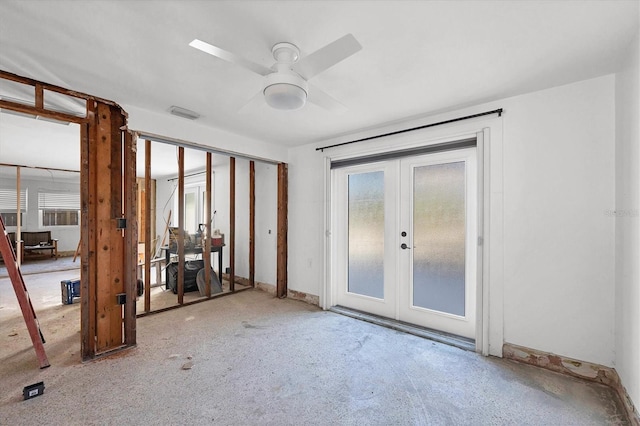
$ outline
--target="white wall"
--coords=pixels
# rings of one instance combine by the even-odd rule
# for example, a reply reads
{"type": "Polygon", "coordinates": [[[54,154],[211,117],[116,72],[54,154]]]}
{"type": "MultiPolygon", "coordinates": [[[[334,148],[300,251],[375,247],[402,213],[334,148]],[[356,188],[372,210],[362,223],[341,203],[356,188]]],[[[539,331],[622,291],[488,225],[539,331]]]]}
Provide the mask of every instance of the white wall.
{"type": "Polygon", "coordinates": [[[621,70],[616,76],[616,201],[615,214],[616,232],[616,272],[615,315],[616,337],[615,343],[616,357],[615,367],[636,407],[640,407],[640,213],[640,71],[639,60],[640,42],[637,35],[628,49],[628,59],[621,70]]]}
{"type": "MultiPolygon", "coordinates": [[[[80,238],[80,226],[40,227],[39,223],[38,200],[38,192],[42,190],[47,191],[64,191],[79,193],[80,189],[79,173],[77,181],[56,178],[40,179],[33,179],[21,178],[21,190],[27,189],[27,214],[23,216],[21,227],[22,232],[31,231],[50,230],[52,238],[58,239],[58,252],[62,251],[75,252],[80,238]]],[[[0,186],[11,188],[15,188],[17,180],[9,178],[0,178],[0,186]]],[[[8,232],[15,232],[15,227],[8,227],[8,232]]]]}
{"type": "MultiPolygon", "coordinates": [[[[503,107],[504,176],[493,176],[495,182],[504,180],[504,323],[493,318],[490,326],[503,327],[504,341],[566,356],[612,366],[614,362],[614,220],[605,213],[615,205],[614,190],[615,177],[614,166],[614,75],[603,77],[412,121],[406,127],[415,126],[503,107]]],[[[315,151],[315,144],[289,150],[289,288],[320,296],[323,286],[323,238],[324,230],[323,155],[315,151]]],[[[499,264],[494,270],[496,280],[502,271],[499,264]]],[[[453,125],[448,127],[453,135],[457,127],[453,125]]],[[[397,123],[390,130],[401,128],[397,123]]]]}

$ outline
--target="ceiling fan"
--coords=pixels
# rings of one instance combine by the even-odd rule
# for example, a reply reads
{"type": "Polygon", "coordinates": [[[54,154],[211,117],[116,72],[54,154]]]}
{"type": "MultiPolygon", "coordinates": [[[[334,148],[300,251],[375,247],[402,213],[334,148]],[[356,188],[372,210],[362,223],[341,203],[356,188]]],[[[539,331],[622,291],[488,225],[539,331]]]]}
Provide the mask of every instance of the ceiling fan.
{"type": "Polygon", "coordinates": [[[232,53],[195,38],[189,45],[195,48],[224,60],[241,66],[264,77],[264,88],[245,106],[264,101],[273,108],[281,110],[295,110],[303,107],[308,101],[331,111],[345,111],[346,107],[326,93],[309,83],[308,80],[359,51],[362,47],[352,34],[348,34],[300,59],[300,50],[294,44],[286,42],[277,43],[271,49],[276,62],[271,68],[258,64],[232,53]]]}

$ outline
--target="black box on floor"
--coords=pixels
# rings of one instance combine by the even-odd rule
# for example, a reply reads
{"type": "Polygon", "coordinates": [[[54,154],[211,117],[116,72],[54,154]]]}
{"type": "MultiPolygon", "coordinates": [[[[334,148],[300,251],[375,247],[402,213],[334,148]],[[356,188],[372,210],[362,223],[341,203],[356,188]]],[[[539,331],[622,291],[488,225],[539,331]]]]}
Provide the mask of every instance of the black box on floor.
{"type": "Polygon", "coordinates": [[[44,390],[45,387],[43,382],[39,382],[34,384],[27,386],[23,388],[23,394],[24,400],[25,400],[39,396],[43,394],[44,390]]]}

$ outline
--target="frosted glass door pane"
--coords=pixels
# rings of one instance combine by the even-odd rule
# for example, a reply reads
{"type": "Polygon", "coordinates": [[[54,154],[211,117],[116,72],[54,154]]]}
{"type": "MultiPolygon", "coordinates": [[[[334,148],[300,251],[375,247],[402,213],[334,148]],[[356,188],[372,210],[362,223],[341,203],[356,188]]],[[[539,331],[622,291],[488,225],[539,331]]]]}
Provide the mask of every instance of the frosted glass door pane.
{"type": "Polygon", "coordinates": [[[380,171],[349,175],[348,182],[348,292],[379,298],[384,298],[384,202],[384,173],[380,171]]]}
{"type": "Polygon", "coordinates": [[[418,167],[414,169],[413,247],[413,305],[420,307],[462,316],[465,314],[465,162],[460,162],[418,167]]]}

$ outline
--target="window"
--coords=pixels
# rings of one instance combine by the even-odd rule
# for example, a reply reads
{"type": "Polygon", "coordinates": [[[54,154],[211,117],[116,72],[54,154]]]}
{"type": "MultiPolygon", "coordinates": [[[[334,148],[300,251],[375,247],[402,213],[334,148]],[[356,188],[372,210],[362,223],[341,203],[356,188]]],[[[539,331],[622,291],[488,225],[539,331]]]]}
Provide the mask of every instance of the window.
{"type": "Polygon", "coordinates": [[[75,226],[79,225],[80,211],[80,198],[78,193],[38,192],[38,204],[40,224],[41,227],[60,226],[75,226]]]}
{"type": "MultiPolygon", "coordinates": [[[[4,222],[6,227],[13,227],[17,226],[17,214],[16,210],[17,204],[17,194],[15,188],[0,188],[0,214],[4,222]]],[[[24,224],[24,213],[26,212],[27,198],[27,190],[25,189],[20,191],[21,219],[24,224]]]]}

